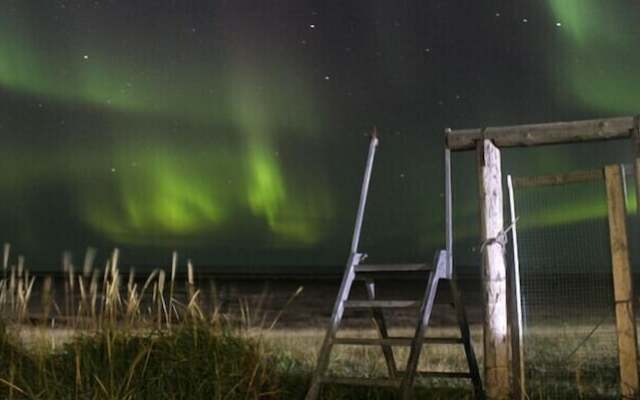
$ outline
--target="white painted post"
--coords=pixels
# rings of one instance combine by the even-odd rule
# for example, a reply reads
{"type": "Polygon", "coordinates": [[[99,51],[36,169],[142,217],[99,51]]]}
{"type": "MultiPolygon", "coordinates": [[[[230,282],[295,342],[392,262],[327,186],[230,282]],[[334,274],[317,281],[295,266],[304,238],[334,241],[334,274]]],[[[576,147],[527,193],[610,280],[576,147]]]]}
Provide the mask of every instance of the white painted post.
{"type": "Polygon", "coordinates": [[[492,400],[499,400],[508,399],[510,394],[509,363],[507,335],[507,300],[506,277],[506,263],[504,251],[504,232],[502,180],[500,150],[489,140],[482,140],[477,142],[480,208],[482,251],[482,275],[485,312],[484,319],[484,356],[485,384],[487,397],[492,400]]]}
{"type": "Polygon", "coordinates": [[[527,398],[526,391],[525,380],[523,342],[523,327],[521,293],[520,284],[519,259],[517,237],[517,221],[513,186],[511,175],[507,175],[507,180],[509,199],[509,203],[512,239],[513,261],[509,271],[510,273],[509,280],[510,286],[509,316],[511,328],[511,355],[513,394],[513,400],[523,400],[527,398]]]}

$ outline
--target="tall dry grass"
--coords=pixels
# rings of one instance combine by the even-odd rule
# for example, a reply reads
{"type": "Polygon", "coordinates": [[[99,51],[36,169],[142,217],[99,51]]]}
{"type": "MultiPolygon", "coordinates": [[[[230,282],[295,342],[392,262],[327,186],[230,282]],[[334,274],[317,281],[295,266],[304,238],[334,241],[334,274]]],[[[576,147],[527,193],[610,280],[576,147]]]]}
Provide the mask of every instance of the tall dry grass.
{"type": "MultiPolygon", "coordinates": [[[[220,400],[283,399],[303,399],[315,360],[315,349],[323,334],[322,330],[314,331],[312,340],[306,341],[294,332],[283,336],[274,329],[287,308],[303,291],[302,286],[293,292],[282,308],[274,315],[266,312],[269,293],[267,286],[255,301],[238,297],[239,309],[238,316],[223,312],[218,300],[218,290],[215,281],[211,281],[209,305],[205,307],[193,262],[186,260],[186,281],[178,282],[180,259],[175,251],[168,267],[155,269],[142,279],[131,268],[126,274],[121,271],[119,250],[115,249],[101,267],[96,266],[96,252],[89,248],[79,269],[69,253],[62,257],[62,296],[56,296],[54,277],[45,275],[42,280],[39,305],[34,303],[34,289],[37,279],[26,266],[24,257],[11,258],[10,245],[4,245],[3,274],[0,283],[0,311],[3,315],[0,330],[0,399],[213,399],[220,400]],[[25,340],[25,332],[36,332],[41,329],[45,334],[25,340]],[[62,340],[56,340],[56,332],[63,332],[62,340]]],[[[338,353],[339,373],[374,375],[379,372],[380,359],[370,350],[338,353]]],[[[394,399],[396,393],[380,389],[328,386],[324,392],[324,399],[394,399]]],[[[470,390],[458,387],[446,387],[438,390],[421,391],[419,398],[432,399],[470,398],[470,390]]]]}
{"type": "Polygon", "coordinates": [[[95,250],[89,249],[84,258],[82,268],[78,269],[72,260],[71,254],[65,253],[62,258],[62,296],[56,296],[54,277],[49,275],[42,278],[39,306],[32,303],[36,278],[26,266],[24,257],[18,256],[14,264],[10,253],[11,245],[5,244],[3,254],[3,274],[0,280],[0,311],[5,324],[25,324],[60,325],[85,330],[91,329],[98,330],[108,327],[123,326],[130,328],[171,328],[173,324],[189,319],[208,321],[216,319],[217,315],[205,316],[198,300],[201,291],[196,287],[193,262],[187,260],[187,277],[183,299],[177,296],[178,253],[173,252],[169,280],[163,267],[150,272],[141,287],[136,279],[135,269],[131,268],[125,276],[119,266],[120,252],[116,248],[101,269],[95,266],[95,250]]]}
{"type": "Polygon", "coordinates": [[[116,248],[102,268],[95,267],[95,251],[91,249],[85,255],[82,268],[76,268],[69,253],[62,256],[63,279],[60,285],[62,296],[56,296],[53,276],[44,276],[41,286],[40,304],[33,304],[36,277],[30,273],[22,256],[12,259],[9,245],[5,245],[3,253],[3,274],[0,280],[0,398],[63,399],[278,399],[292,396],[288,389],[305,385],[281,385],[292,379],[307,379],[302,372],[282,374],[296,362],[283,362],[284,369],[273,369],[282,357],[268,352],[259,339],[244,335],[254,323],[247,314],[247,319],[233,324],[215,305],[209,314],[201,309],[194,265],[189,259],[186,264],[186,282],[178,282],[179,257],[175,251],[172,256],[169,276],[163,268],[154,269],[144,280],[137,280],[134,269],[123,275],[119,266],[120,253],[116,248]],[[48,335],[62,331],[66,333],[62,344],[36,337],[25,341],[25,332],[35,332],[45,328],[48,335]]]}

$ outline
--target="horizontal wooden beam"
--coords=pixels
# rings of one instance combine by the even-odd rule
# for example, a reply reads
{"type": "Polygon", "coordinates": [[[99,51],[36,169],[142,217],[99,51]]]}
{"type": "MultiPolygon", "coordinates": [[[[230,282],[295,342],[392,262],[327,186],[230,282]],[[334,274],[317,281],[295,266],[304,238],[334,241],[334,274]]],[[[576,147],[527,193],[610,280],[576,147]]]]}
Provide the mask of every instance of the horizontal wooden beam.
{"type": "Polygon", "coordinates": [[[513,177],[513,186],[517,188],[536,187],[540,186],[559,185],[571,183],[576,183],[604,179],[604,174],[602,169],[596,169],[598,170],[577,171],[561,174],[537,176],[525,177],[513,177]]]}
{"type": "Polygon", "coordinates": [[[621,139],[630,137],[637,124],[637,117],[618,117],[616,118],[600,119],[577,121],[511,126],[456,130],[446,129],[446,146],[453,151],[472,150],[476,148],[476,141],[483,139],[489,139],[498,147],[518,147],[581,142],[610,139],[621,139]]]}

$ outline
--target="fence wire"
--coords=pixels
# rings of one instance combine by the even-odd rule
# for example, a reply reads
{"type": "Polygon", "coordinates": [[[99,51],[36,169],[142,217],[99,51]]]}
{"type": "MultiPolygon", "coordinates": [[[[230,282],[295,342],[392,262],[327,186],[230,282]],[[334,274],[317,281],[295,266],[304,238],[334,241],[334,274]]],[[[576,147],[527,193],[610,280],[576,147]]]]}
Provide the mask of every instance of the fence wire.
{"type": "Polygon", "coordinates": [[[604,180],[558,185],[514,188],[515,207],[518,218],[518,243],[524,328],[523,335],[526,378],[529,399],[601,398],[619,398],[617,347],[608,227],[606,194],[604,180]]]}

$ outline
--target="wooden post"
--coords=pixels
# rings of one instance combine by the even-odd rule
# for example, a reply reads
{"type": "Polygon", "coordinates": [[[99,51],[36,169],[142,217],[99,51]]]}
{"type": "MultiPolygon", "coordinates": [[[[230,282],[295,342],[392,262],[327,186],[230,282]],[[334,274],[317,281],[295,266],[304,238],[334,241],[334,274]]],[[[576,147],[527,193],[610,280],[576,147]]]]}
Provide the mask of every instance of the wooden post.
{"type": "Polygon", "coordinates": [[[640,395],[637,359],[637,337],[635,321],[633,288],[630,267],[627,238],[625,202],[621,169],[619,165],[605,166],[605,177],[607,196],[609,229],[613,276],[616,320],[620,374],[621,395],[623,399],[636,399],[640,395]]]}
{"type": "Polygon", "coordinates": [[[510,390],[507,330],[506,267],[504,249],[504,234],[502,180],[500,150],[489,140],[477,141],[481,229],[482,251],[482,269],[483,293],[485,305],[484,326],[484,361],[486,394],[489,399],[508,399],[510,390]]]}

